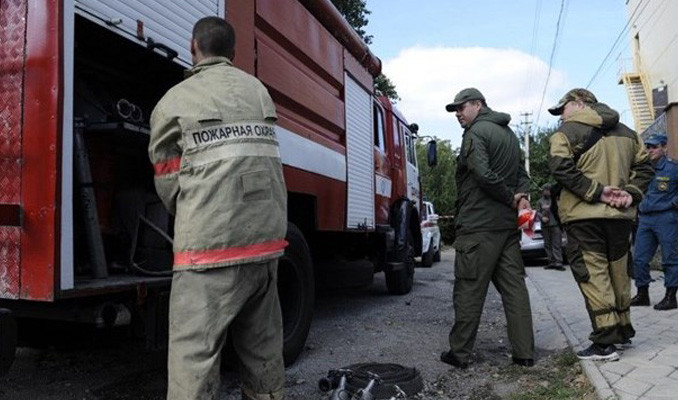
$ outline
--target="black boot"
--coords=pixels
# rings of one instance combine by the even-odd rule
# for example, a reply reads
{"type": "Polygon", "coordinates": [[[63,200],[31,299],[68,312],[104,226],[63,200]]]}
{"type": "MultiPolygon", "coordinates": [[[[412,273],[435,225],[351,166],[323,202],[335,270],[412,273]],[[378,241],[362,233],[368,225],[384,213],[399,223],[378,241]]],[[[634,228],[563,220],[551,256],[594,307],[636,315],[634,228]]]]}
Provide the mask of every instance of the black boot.
{"type": "Polygon", "coordinates": [[[631,299],[630,306],[649,306],[650,302],[648,290],[650,288],[647,286],[642,286],[637,288],[637,294],[631,299]]]}
{"type": "Polygon", "coordinates": [[[676,297],[677,287],[667,287],[665,297],[657,304],[654,307],[655,310],[669,310],[678,308],[677,300],[676,297]]]}

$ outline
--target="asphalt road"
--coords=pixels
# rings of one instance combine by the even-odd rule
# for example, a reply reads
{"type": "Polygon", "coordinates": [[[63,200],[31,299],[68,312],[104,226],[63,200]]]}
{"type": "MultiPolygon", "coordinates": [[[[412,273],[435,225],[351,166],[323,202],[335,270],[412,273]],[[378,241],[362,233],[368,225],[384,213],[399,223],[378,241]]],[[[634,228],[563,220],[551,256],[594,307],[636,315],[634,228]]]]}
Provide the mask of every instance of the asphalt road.
{"type": "MultiPolygon", "coordinates": [[[[382,273],[375,275],[372,284],[361,288],[322,290],[316,301],[315,314],[306,349],[294,365],[287,369],[287,399],[324,399],[327,395],[318,390],[317,381],[330,370],[356,363],[369,362],[394,363],[417,368],[424,378],[426,392],[419,398],[434,399],[462,399],[472,394],[481,395],[491,375],[509,363],[504,314],[497,292],[493,288],[489,293],[476,344],[475,361],[467,371],[458,371],[439,361],[439,354],[448,348],[447,336],[453,320],[452,301],[452,273],[453,251],[444,251],[441,260],[429,269],[416,269],[415,285],[411,293],[403,296],[392,296],[387,293],[382,273]]],[[[165,357],[162,352],[146,352],[143,341],[129,338],[116,332],[78,331],[68,333],[40,348],[19,348],[14,367],[8,375],[0,379],[0,399],[14,400],[91,399],[164,399],[166,385],[165,357]]],[[[223,374],[221,399],[240,399],[237,377],[232,371],[223,374]]],[[[53,335],[51,326],[45,326],[45,337],[53,335]]]]}

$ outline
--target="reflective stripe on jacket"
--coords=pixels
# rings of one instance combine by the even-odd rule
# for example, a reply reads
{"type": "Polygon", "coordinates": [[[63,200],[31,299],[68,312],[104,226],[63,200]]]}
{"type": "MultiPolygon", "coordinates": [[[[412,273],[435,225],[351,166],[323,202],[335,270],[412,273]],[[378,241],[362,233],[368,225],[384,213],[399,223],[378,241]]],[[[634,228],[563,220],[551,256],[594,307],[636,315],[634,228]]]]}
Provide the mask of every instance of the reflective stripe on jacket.
{"type": "Polygon", "coordinates": [[[216,57],[204,60],[189,71],[189,77],[169,90],[156,106],[151,117],[151,137],[149,147],[149,155],[155,171],[155,183],[158,194],[170,213],[175,214],[174,237],[174,270],[218,267],[267,260],[281,256],[287,243],[284,239],[286,231],[286,193],[274,122],[276,118],[275,107],[265,87],[254,77],[234,67],[227,58],[216,57]]]}

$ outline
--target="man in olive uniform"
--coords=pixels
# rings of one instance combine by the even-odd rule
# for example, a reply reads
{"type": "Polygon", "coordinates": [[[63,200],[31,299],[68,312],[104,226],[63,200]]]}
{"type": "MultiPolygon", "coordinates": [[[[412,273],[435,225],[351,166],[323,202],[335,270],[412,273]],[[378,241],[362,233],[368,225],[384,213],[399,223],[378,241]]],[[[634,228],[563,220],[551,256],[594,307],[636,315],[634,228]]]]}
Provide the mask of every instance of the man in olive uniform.
{"type": "Polygon", "coordinates": [[[221,18],[207,17],[195,23],[191,44],[194,66],[188,71],[189,77],[169,90],[156,106],[151,117],[150,159],[154,165],[156,190],[167,208],[175,217],[174,236],[174,271],[170,299],[168,371],[168,400],[216,399],[220,388],[220,367],[221,351],[229,330],[241,368],[243,400],[282,399],[284,384],[281,311],[277,291],[277,263],[286,245],[286,193],[274,124],[276,118],[275,107],[264,85],[254,77],[232,66],[235,37],[232,27],[221,18]]]}
{"type": "Polygon", "coordinates": [[[635,206],[640,202],[653,174],[653,169],[642,141],[637,133],[619,122],[619,114],[597,100],[591,92],[585,89],[572,89],[554,106],[549,109],[550,114],[559,115],[562,123],[550,139],[549,169],[562,188],[558,202],[559,216],[565,228],[568,240],[566,251],[574,277],[584,297],[593,329],[589,337],[593,344],[576,354],[580,359],[603,360],[619,360],[616,344],[628,343],[635,333],[630,318],[630,278],[627,258],[632,224],[635,214],[635,206]]]}
{"type": "Polygon", "coordinates": [[[529,178],[523,166],[518,139],[509,126],[510,118],[508,114],[493,111],[487,106],[484,96],[476,88],[467,88],[458,93],[452,102],[445,107],[448,112],[456,112],[456,117],[464,130],[461,151],[458,157],[456,179],[458,195],[455,217],[456,240],[453,245],[456,251],[455,262],[455,279],[453,296],[455,315],[455,322],[449,336],[450,350],[441,354],[441,361],[459,368],[466,368],[470,359],[478,329],[483,306],[491,280],[501,295],[506,315],[508,335],[512,347],[513,363],[531,367],[534,363],[534,343],[532,317],[529,296],[525,282],[525,272],[520,251],[517,208],[528,208],[527,193],[529,186],[529,178]]]}

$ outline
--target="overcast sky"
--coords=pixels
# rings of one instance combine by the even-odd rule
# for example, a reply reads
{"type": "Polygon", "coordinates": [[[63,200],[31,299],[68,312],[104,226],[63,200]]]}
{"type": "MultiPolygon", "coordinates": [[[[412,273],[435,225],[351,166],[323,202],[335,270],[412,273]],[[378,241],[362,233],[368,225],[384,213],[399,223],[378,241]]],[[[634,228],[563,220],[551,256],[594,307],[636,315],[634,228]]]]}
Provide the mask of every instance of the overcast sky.
{"type": "Polygon", "coordinates": [[[383,61],[383,71],[394,83],[401,98],[398,107],[410,122],[418,122],[421,133],[451,140],[453,147],[458,147],[461,141],[461,129],[453,115],[443,110],[458,91],[466,87],[476,87],[483,92],[491,108],[511,114],[513,126],[526,119],[519,114],[529,112],[533,131],[537,122],[541,126],[556,125],[558,121],[545,110],[573,87],[586,87],[595,75],[595,79],[588,88],[602,101],[616,109],[622,116],[622,121],[633,126],[624,86],[617,84],[623,60],[628,64],[630,56],[630,39],[626,30],[627,14],[623,0],[474,0],[367,0],[367,7],[371,12],[365,32],[374,36],[371,49],[383,61]],[[547,87],[546,83],[551,58],[553,60],[547,87]],[[559,34],[556,40],[556,28],[560,16],[559,34]]]}

